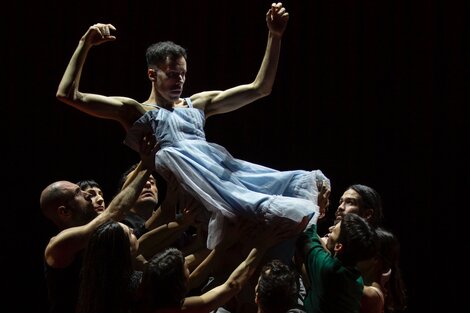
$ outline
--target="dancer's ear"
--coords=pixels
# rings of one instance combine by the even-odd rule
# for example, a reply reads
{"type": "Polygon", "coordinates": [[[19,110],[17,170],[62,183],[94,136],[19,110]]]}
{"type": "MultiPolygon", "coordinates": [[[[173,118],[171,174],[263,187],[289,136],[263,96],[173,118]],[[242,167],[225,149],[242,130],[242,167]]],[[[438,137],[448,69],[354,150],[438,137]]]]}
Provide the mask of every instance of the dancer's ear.
{"type": "Polygon", "coordinates": [[[147,74],[148,72],[148,77],[151,81],[155,81],[156,80],[157,72],[156,70],[152,68],[148,68],[147,74]]]}

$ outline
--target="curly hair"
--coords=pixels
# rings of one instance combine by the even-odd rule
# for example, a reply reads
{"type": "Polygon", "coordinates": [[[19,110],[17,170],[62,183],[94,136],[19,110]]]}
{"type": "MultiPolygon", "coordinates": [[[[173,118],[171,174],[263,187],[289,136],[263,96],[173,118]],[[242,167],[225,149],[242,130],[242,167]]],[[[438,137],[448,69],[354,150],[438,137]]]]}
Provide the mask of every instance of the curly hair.
{"type": "Polygon", "coordinates": [[[153,256],[145,268],[142,278],[141,289],[143,300],[149,308],[153,310],[158,308],[171,307],[180,307],[186,295],[188,286],[184,268],[185,260],[181,251],[175,248],[167,248],[167,249],[153,256]]]}

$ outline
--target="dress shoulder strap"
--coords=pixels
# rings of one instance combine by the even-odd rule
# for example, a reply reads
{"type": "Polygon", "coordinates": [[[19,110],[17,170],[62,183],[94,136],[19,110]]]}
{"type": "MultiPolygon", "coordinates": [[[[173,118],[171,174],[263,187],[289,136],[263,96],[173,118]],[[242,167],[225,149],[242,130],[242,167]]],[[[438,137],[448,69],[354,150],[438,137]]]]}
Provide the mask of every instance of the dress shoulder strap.
{"type": "Polygon", "coordinates": [[[187,98],[184,98],[185,102],[187,103],[189,108],[193,108],[193,105],[191,100],[188,96],[187,98]]]}

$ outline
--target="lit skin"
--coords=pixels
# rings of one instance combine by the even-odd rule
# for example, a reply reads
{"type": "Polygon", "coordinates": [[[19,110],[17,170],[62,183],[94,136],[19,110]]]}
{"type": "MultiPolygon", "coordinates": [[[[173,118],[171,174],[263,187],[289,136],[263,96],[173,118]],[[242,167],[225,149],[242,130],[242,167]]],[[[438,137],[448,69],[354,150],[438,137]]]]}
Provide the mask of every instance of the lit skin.
{"type": "Polygon", "coordinates": [[[53,217],[56,225],[61,231],[55,236],[51,238],[45,250],[44,255],[46,261],[49,266],[55,268],[63,268],[69,266],[75,259],[76,255],[86,247],[93,231],[108,220],[121,220],[132,206],[135,202],[146,181],[154,169],[153,157],[156,149],[154,140],[152,136],[143,137],[140,148],[141,161],[133,173],[126,188],[116,195],[106,209],[101,214],[97,214],[93,207],[90,194],[81,190],[78,185],[67,181],[60,181],[52,183],[42,191],[41,196],[40,203],[46,200],[52,189],[59,189],[63,193],[71,194],[73,196],[66,200],[56,204],[50,203],[51,208],[48,209],[53,217]]]}
{"type": "MultiPolygon", "coordinates": [[[[115,34],[117,30],[112,24],[104,23],[96,23],[88,28],[79,41],[59,84],[56,94],[57,99],[83,112],[95,117],[117,121],[127,131],[133,126],[135,121],[148,111],[155,109],[154,105],[169,109],[178,107],[187,108],[185,100],[181,97],[186,79],[188,67],[186,60],[182,57],[175,60],[167,58],[163,64],[149,66],[147,70],[147,76],[151,84],[150,94],[147,100],[143,101],[123,96],[108,96],[100,94],[85,92],[80,89],[80,82],[84,65],[89,52],[92,47],[116,40],[115,34]]],[[[265,16],[265,21],[268,28],[266,46],[264,55],[254,80],[225,90],[218,90],[204,91],[193,94],[190,98],[194,108],[202,110],[206,118],[213,115],[225,113],[233,111],[270,94],[274,83],[280,55],[281,40],[289,19],[289,14],[279,1],[270,5],[265,16]]],[[[167,216],[174,208],[168,210],[163,209],[152,215],[151,210],[141,209],[147,213],[138,215],[147,217],[146,229],[155,228],[162,221],[169,222],[167,216]],[[158,223],[153,221],[159,219],[158,223]]],[[[162,208],[169,204],[162,203],[162,208]]]]}
{"type": "MultiPolygon", "coordinates": [[[[366,220],[372,216],[373,212],[372,210],[365,210],[360,207],[361,197],[359,193],[352,189],[349,189],[344,192],[339,201],[339,205],[335,213],[335,219],[334,224],[337,224],[342,218],[345,214],[350,213],[354,213],[359,215],[366,219],[366,220]]],[[[329,228],[329,233],[333,229],[334,225],[329,228]]]]}
{"type": "Polygon", "coordinates": [[[93,206],[91,194],[81,189],[77,184],[67,181],[57,181],[44,189],[42,194],[49,194],[53,189],[61,190],[63,194],[66,194],[68,199],[68,207],[62,204],[55,210],[55,217],[57,220],[56,225],[61,230],[86,223],[97,216],[93,206]]]}
{"type": "Polygon", "coordinates": [[[340,234],[340,231],[341,221],[340,221],[334,225],[331,231],[327,236],[326,247],[329,251],[335,255],[340,249],[342,246],[342,244],[337,242],[340,234]]]}
{"type": "Polygon", "coordinates": [[[335,213],[335,223],[336,223],[341,220],[343,216],[347,213],[355,213],[359,215],[360,215],[360,209],[359,205],[361,197],[356,191],[352,189],[349,189],[344,192],[339,201],[339,205],[335,213]]]}
{"type": "Polygon", "coordinates": [[[151,175],[146,182],[143,189],[138,198],[134,206],[130,211],[142,216],[147,220],[152,216],[152,213],[158,201],[158,189],[154,177],[151,175]]]}
{"type": "MultiPolygon", "coordinates": [[[[361,195],[352,189],[349,189],[344,192],[339,201],[339,205],[335,213],[335,224],[329,228],[329,234],[322,238],[323,242],[326,238],[326,244],[329,250],[333,244],[335,236],[334,232],[339,226],[343,216],[348,213],[355,213],[367,219],[374,213],[370,210],[366,210],[360,206],[361,200],[361,195]]],[[[370,286],[368,285],[364,286],[361,308],[361,313],[383,312],[383,307],[384,303],[383,294],[380,285],[373,281],[370,286]]],[[[376,262],[376,258],[371,259],[366,262],[362,262],[359,264],[368,264],[365,268],[373,269],[373,270],[378,268],[369,262],[376,262]]],[[[362,268],[361,272],[365,270],[362,268]]]]}
{"type": "Polygon", "coordinates": [[[175,310],[175,312],[183,311],[188,312],[209,312],[228,302],[232,298],[239,293],[258,268],[266,251],[277,243],[302,231],[308,223],[308,219],[304,219],[298,227],[294,229],[285,226],[275,227],[274,226],[262,227],[258,225],[247,225],[250,223],[238,223],[231,225],[226,225],[231,228],[228,234],[200,265],[190,274],[193,280],[195,272],[199,272],[198,275],[206,276],[202,273],[211,268],[222,258],[227,257],[227,249],[241,236],[249,234],[255,234],[249,243],[252,247],[247,256],[232,272],[224,283],[198,296],[192,296],[185,298],[180,310],[175,310]],[[255,227],[254,229],[249,227],[255,227]],[[246,230],[251,229],[251,231],[246,230]]]}
{"type": "Polygon", "coordinates": [[[91,200],[94,208],[95,210],[98,214],[102,213],[105,209],[105,203],[103,193],[101,189],[96,187],[89,187],[84,190],[84,191],[88,192],[91,196],[91,200]]]}
{"type": "MultiPolygon", "coordinates": [[[[186,103],[181,97],[186,79],[187,67],[186,60],[182,57],[174,61],[166,60],[164,65],[148,67],[147,75],[152,84],[150,95],[146,101],[140,102],[129,97],[109,96],[83,92],[79,90],[79,86],[82,70],[88,53],[91,47],[117,39],[112,33],[117,30],[112,24],[98,23],[90,27],[82,37],[65,71],[57,91],[56,96],[59,100],[88,114],[96,117],[118,121],[126,131],[132,126],[135,121],[147,111],[155,108],[147,104],[157,104],[164,108],[186,107],[186,103]]],[[[279,59],[282,36],[287,26],[289,14],[280,2],[273,3],[266,14],[266,23],[269,30],[265,53],[259,69],[254,81],[224,90],[203,91],[195,94],[190,97],[194,107],[203,110],[206,117],[217,114],[233,111],[270,94],[274,83],[279,59]]]]}
{"type": "Polygon", "coordinates": [[[138,199],[138,201],[150,200],[151,199],[153,203],[154,202],[156,201],[158,194],[158,189],[154,177],[151,175],[147,181],[138,199]]]}

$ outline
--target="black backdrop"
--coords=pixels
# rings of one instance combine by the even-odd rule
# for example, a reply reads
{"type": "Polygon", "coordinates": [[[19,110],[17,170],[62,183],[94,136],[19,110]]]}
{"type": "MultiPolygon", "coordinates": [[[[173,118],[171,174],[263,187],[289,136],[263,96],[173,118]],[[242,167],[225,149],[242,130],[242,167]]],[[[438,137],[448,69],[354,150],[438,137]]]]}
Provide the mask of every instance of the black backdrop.
{"type": "MultiPolygon", "coordinates": [[[[465,194],[456,191],[467,183],[468,171],[464,150],[468,146],[469,54],[468,2],[446,1],[323,1],[284,1],[291,16],[283,41],[281,58],[276,81],[271,95],[235,112],[210,118],[206,125],[208,140],[224,145],[234,156],[278,169],[321,169],[332,181],[332,212],[336,208],[339,196],[350,183],[362,183],[372,186],[382,194],[385,206],[386,226],[398,235],[402,244],[402,266],[410,297],[410,312],[456,312],[457,300],[452,288],[457,282],[457,254],[452,249],[452,244],[460,241],[457,230],[465,227],[464,214],[468,209],[465,194]]],[[[138,156],[122,144],[124,132],[117,123],[88,116],[57,101],[55,92],[66,65],[81,35],[95,22],[110,22],[117,28],[117,41],[92,48],[83,74],[81,90],[109,95],[129,96],[142,101],[147,99],[150,85],[146,77],[144,51],[150,43],[170,39],[189,49],[189,60],[185,96],[204,90],[223,89],[253,80],[264,52],[267,34],[264,16],[271,2],[250,0],[230,1],[123,1],[17,1],[2,11],[5,35],[2,48],[6,102],[1,104],[3,137],[6,142],[1,154],[5,177],[2,189],[6,231],[2,237],[2,261],[4,265],[7,312],[45,312],[45,294],[42,272],[42,252],[54,229],[41,215],[38,203],[40,191],[52,181],[94,178],[104,186],[107,200],[114,194],[119,176],[138,156]]]]}

